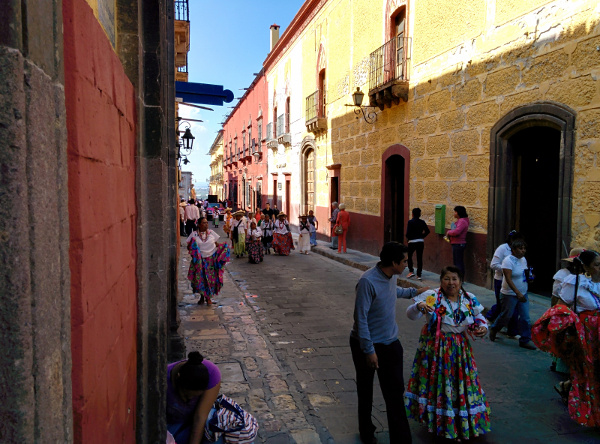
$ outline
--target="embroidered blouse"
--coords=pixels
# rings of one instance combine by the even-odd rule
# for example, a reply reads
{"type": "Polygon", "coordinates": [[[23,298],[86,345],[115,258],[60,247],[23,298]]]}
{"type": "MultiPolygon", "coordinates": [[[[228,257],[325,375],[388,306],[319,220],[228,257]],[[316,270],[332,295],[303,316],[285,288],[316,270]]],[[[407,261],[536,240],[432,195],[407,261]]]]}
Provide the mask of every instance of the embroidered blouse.
{"type": "Polygon", "coordinates": [[[220,237],[217,233],[209,229],[205,233],[193,231],[187,239],[188,244],[193,241],[195,241],[198,247],[201,257],[206,258],[212,256],[217,248],[215,244],[219,239],[220,237]]]}
{"type": "MultiPolygon", "coordinates": [[[[577,313],[590,310],[595,311],[600,311],[600,282],[594,282],[589,278],[584,275],[579,275],[579,285],[577,295],[577,304],[576,309],[577,313]]],[[[574,300],[574,294],[576,279],[576,275],[572,274],[564,279],[560,293],[560,297],[566,304],[573,304],[574,300]]]]}
{"type": "Polygon", "coordinates": [[[248,237],[252,240],[257,240],[262,237],[262,232],[261,228],[258,227],[254,229],[249,229],[248,233],[248,237]]]}
{"type": "MultiPolygon", "coordinates": [[[[413,298],[414,303],[407,308],[407,315],[412,321],[421,318],[423,314],[416,305],[420,302],[426,302],[429,296],[435,298],[434,310],[444,306],[446,311],[441,320],[441,331],[449,333],[461,333],[467,330],[469,326],[476,323],[482,326],[488,327],[486,318],[482,315],[483,307],[472,293],[465,293],[461,289],[458,302],[454,302],[447,298],[439,288],[435,290],[426,291],[413,298]]],[[[432,314],[427,312],[426,317],[428,323],[432,319],[432,314]]]]}
{"type": "Polygon", "coordinates": [[[282,222],[278,220],[274,223],[275,227],[274,232],[281,235],[284,235],[290,232],[289,226],[287,222],[282,222]]]}
{"type": "Polygon", "coordinates": [[[305,224],[302,222],[300,222],[299,229],[299,233],[302,234],[310,234],[310,225],[308,222],[305,224]]]}

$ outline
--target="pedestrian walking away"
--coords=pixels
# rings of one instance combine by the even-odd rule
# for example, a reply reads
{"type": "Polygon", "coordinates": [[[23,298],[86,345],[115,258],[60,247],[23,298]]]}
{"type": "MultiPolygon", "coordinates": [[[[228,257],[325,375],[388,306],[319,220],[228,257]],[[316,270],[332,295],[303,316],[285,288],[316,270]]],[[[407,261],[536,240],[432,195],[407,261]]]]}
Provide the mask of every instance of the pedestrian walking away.
{"type": "Polygon", "coordinates": [[[427,235],[431,233],[426,223],[420,218],[421,214],[421,208],[414,208],[412,211],[412,219],[408,221],[406,235],[408,242],[408,266],[409,272],[407,277],[411,278],[415,276],[413,264],[413,253],[416,253],[417,269],[416,275],[418,280],[422,280],[424,240],[427,235]]]}
{"type": "Polygon", "coordinates": [[[207,360],[198,352],[190,352],[187,359],[167,365],[167,384],[166,403],[167,429],[173,436],[177,444],[198,444],[202,441],[208,416],[219,394],[221,383],[221,374],[219,368],[213,363],[207,360]]]}
{"type": "Polygon", "coordinates": [[[308,216],[308,221],[310,224],[310,245],[313,246],[317,246],[317,239],[318,221],[314,215],[314,214],[313,210],[310,210],[308,216]]]}
{"type": "Polygon", "coordinates": [[[571,418],[579,424],[590,427],[600,427],[600,254],[593,250],[584,250],[574,261],[578,267],[575,273],[565,278],[560,293],[560,301],[543,315],[533,326],[533,340],[542,350],[547,351],[564,360],[569,367],[571,376],[570,384],[564,386],[564,394],[568,399],[568,411],[571,418]],[[572,305],[572,310],[567,307],[572,305]]]}
{"type": "Polygon", "coordinates": [[[300,216],[300,221],[298,229],[299,231],[298,248],[300,253],[303,254],[308,255],[310,250],[310,224],[308,221],[308,217],[309,216],[305,215],[300,216]]]}
{"type": "Polygon", "coordinates": [[[525,256],[527,245],[523,239],[518,239],[512,242],[511,249],[511,254],[502,261],[503,279],[501,291],[501,303],[502,307],[501,312],[496,320],[490,328],[490,340],[495,341],[498,332],[508,323],[512,316],[513,311],[517,310],[519,318],[518,326],[520,334],[519,346],[531,350],[537,349],[531,341],[531,331],[529,309],[529,301],[527,295],[528,287],[528,283],[534,279],[533,270],[529,268],[525,256]]]}
{"type": "Polygon", "coordinates": [[[250,222],[250,228],[248,231],[248,235],[246,239],[249,262],[251,263],[258,264],[263,261],[264,254],[263,250],[262,239],[262,231],[255,222],[250,222]]]}
{"type": "Polygon", "coordinates": [[[477,368],[467,334],[482,338],[487,332],[487,321],[482,314],[483,308],[474,295],[465,291],[462,287],[462,274],[458,267],[448,266],[443,269],[440,276],[440,288],[423,293],[414,299],[415,303],[408,307],[407,315],[412,321],[426,316],[426,323],[422,329],[410,379],[405,394],[405,403],[410,417],[427,426],[428,431],[442,438],[457,440],[474,438],[490,431],[490,409],[484,392],[480,385],[477,368]]]}
{"type": "Polygon", "coordinates": [[[187,234],[185,228],[185,211],[184,209],[187,205],[184,199],[181,199],[181,201],[179,207],[179,211],[180,229],[179,227],[180,232],[180,236],[187,236],[187,234]]]}
{"type": "Polygon", "coordinates": [[[342,202],[339,206],[339,211],[337,215],[336,222],[336,226],[341,226],[343,230],[338,236],[338,246],[337,253],[347,253],[347,247],[346,243],[347,235],[349,229],[350,223],[350,214],[345,210],[346,206],[342,202]]]}
{"type": "Polygon", "coordinates": [[[331,235],[332,243],[330,248],[336,250],[338,247],[338,238],[336,234],[334,232],[334,228],[337,220],[337,216],[339,212],[338,203],[339,202],[332,202],[331,206],[332,210],[331,216],[329,220],[331,224],[331,235]]]}
{"type": "Polygon", "coordinates": [[[192,258],[188,273],[188,278],[191,282],[192,289],[194,293],[200,293],[200,298],[197,304],[202,304],[206,300],[207,305],[212,305],[212,298],[218,294],[223,284],[223,267],[229,261],[230,255],[230,251],[228,242],[218,243],[220,236],[213,231],[208,229],[208,222],[206,218],[200,218],[198,231],[193,231],[187,239],[187,244],[188,250],[192,258]]]}
{"type": "Polygon", "coordinates": [[[358,399],[358,422],[360,438],[363,443],[376,443],[374,435],[376,428],[372,421],[373,385],[374,375],[376,371],[385,402],[391,443],[411,443],[412,439],[405,409],[402,402],[404,390],[403,367],[403,349],[398,337],[398,328],[395,318],[395,306],[397,298],[409,298],[414,297],[428,289],[402,288],[397,286],[397,276],[406,268],[408,247],[396,242],[388,242],[383,247],[380,254],[380,262],[361,276],[356,286],[355,295],[354,322],[350,337],[350,346],[356,374],[356,383],[358,399]]]}
{"type": "Polygon", "coordinates": [[[453,228],[445,234],[449,237],[452,248],[453,260],[454,265],[461,270],[463,277],[466,276],[465,273],[464,254],[466,247],[466,238],[470,221],[469,220],[466,210],[464,206],[456,206],[454,209],[454,216],[456,220],[455,228],[453,228]]]}
{"type": "Polygon", "coordinates": [[[283,256],[288,256],[291,250],[295,249],[291,232],[289,225],[286,219],[287,215],[281,211],[278,215],[278,220],[274,223],[273,246],[274,252],[283,256]]]}
{"type": "Polygon", "coordinates": [[[186,233],[189,235],[195,230],[197,229],[197,223],[200,218],[200,212],[193,199],[189,199],[188,204],[184,209],[184,215],[186,220],[185,225],[186,233]]]}

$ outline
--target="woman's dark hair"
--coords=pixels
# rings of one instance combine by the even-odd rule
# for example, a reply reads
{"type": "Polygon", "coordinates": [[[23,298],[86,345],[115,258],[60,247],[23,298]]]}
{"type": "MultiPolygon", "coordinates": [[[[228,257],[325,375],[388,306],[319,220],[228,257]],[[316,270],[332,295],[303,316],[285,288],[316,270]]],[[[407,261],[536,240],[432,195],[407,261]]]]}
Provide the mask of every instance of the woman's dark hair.
{"type": "Polygon", "coordinates": [[[200,217],[198,220],[197,224],[198,228],[203,220],[207,220],[207,217],[200,217]]]}
{"type": "Polygon", "coordinates": [[[412,211],[412,216],[415,217],[419,218],[421,215],[421,209],[419,208],[413,208],[412,211]]]}
{"type": "Polygon", "coordinates": [[[179,370],[177,382],[178,386],[183,389],[196,391],[201,390],[206,390],[209,380],[208,368],[203,363],[203,357],[198,351],[188,353],[188,360],[183,364],[179,370]]]}
{"type": "Polygon", "coordinates": [[[456,206],[455,208],[454,206],[454,211],[456,211],[460,219],[461,218],[467,218],[468,216],[466,209],[464,206],[456,206]]]}
{"type": "Polygon", "coordinates": [[[511,250],[517,248],[527,248],[527,244],[523,238],[519,238],[512,241],[511,245],[510,243],[511,250]]]}
{"type": "Polygon", "coordinates": [[[507,234],[506,243],[510,246],[512,243],[513,242],[518,239],[524,239],[524,235],[521,233],[515,230],[513,230],[507,234]]]}
{"type": "Polygon", "coordinates": [[[581,252],[578,257],[582,264],[586,266],[590,266],[596,257],[600,254],[596,251],[592,250],[586,250],[582,252],[581,252]]]}
{"type": "Polygon", "coordinates": [[[393,241],[391,242],[387,242],[383,247],[380,253],[381,266],[389,266],[393,265],[393,262],[400,263],[408,253],[408,248],[404,245],[398,242],[393,241]]]}
{"type": "Polygon", "coordinates": [[[444,276],[450,273],[456,273],[461,281],[462,284],[464,278],[463,275],[462,271],[457,267],[453,266],[446,266],[441,270],[440,275],[440,281],[442,280],[444,276]]]}

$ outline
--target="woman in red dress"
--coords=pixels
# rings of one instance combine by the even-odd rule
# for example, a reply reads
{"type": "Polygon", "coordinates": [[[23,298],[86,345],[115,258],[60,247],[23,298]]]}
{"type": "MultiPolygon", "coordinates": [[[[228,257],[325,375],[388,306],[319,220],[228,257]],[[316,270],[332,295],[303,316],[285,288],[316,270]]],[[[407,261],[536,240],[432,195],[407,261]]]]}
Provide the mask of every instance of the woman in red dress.
{"type": "Polygon", "coordinates": [[[346,208],[345,204],[341,203],[338,208],[339,210],[336,221],[336,225],[340,225],[343,229],[343,233],[338,235],[338,253],[342,253],[342,246],[343,248],[343,253],[347,253],[346,248],[346,238],[350,223],[350,214],[344,209],[346,208]]]}

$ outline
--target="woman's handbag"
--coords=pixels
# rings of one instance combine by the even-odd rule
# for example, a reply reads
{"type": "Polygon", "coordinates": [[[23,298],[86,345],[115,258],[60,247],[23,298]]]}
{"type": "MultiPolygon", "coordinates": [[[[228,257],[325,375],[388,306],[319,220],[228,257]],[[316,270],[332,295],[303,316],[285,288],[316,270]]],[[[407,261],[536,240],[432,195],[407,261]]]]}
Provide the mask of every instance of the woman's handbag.
{"type": "Polygon", "coordinates": [[[226,444],[248,444],[253,443],[257,435],[259,426],[255,418],[250,414],[242,409],[235,401],[228,397],[223,395],[219,395],[210,413],[205,426],[205,436],[209,441],[214,442],[222,437],[226,444]]]}
{"type": "Polygon", "coordinates": [[[343,234],[344,230],[342,226],[336,224],[334,227],[334,234],[339,235],[343,234]]]}

